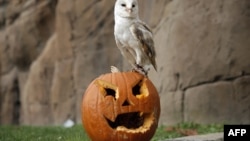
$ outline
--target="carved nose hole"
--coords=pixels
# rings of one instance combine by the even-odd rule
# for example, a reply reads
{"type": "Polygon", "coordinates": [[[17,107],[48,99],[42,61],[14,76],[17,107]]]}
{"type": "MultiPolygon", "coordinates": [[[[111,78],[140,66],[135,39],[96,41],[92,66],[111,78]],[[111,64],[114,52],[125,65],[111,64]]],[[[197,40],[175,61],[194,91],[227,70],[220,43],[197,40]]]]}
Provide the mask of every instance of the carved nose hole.
{"type": "Polygon", "coordinates": [[[123,103],[122,106],[127,106],[131,105],[129,101],[128,100],[127,98],[123,103]]]}

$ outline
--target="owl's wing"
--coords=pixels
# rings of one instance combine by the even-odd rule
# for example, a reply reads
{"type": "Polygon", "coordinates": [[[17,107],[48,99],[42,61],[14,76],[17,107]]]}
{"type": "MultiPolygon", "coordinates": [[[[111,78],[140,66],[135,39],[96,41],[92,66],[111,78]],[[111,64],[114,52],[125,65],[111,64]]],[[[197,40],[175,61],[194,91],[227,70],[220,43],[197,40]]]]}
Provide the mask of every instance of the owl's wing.
{"type": "Polygon", "coordinates": [[[142,49],[146,54],[151,62],[151,63],[156,71],[157,69],[157,68],[155,60],[156,53],[155,52],[153,37],[152,33],[150,29],[146,24],[141,21],[138,21],[131,25],[130,30],[132,34],[142,45],[142,49]]]}

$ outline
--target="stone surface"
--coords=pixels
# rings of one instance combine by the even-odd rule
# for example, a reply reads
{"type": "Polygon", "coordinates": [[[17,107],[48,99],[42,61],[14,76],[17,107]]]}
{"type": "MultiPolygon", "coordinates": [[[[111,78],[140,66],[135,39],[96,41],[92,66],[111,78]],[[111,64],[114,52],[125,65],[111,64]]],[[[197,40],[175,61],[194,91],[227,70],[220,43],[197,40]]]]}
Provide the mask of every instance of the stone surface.
{"type": "MultiPolygon", "coordinates": [[[[113,34],[113,27],[114,23],[113,12],[114,1],[105,0],[99,1],[77,0],[45,0],[41,1],[31,0],[16,0],[10,1],[0,0],[0,80],[0,124],[21,124],[44,125],[63,124],[68,118],[80,124],[81,118],[80,105],[84,91],[92,80],[102,74],[110,71],[110,66],[114,65],[123,70],[130,70],[128,63],[124,61],[116,47],[113,34]]],[[[249,92],[250,63],[249,59],[250,49],[250,0],[212,0],[208,1],[192,0],[187,1],[177,0],[139,0],[141,18],[153,28],[157,56],[158,72],[150,71],[149,76],[157,88],[161,98],[161,105],[162,109],[160,123],[168,125],[174,124],[184,121],[190,121],[202,123],[250,123],[249,92]],[[232,112],[237,113],[232,116],[232,112]]]]}
{"type": "MultiPolygon", "coordinates": [[[[56,45],[56,35],[53,35],[46,45],[45,49],[43,51],[36,61],[33,62],[31,67],[30,70],[29,76],[24,87],[23,93],[20,100],[26,102],[22,104],[21,108],[21,123],[26,124],[34,124],[36,125],[49,124],[53,123],[52,110],[52,99],[53,95],[51,93],[53,85],[53,79],[56,68],[55,69],[56,57],[55,55],[56,51],[55,47],[56,45]],[[40,116],[42,115],[47,115],[45,116],[40,116]]],[[[67,112],[66,110],[65,113],[67,112]]]]}
{"type": "Polygon", "coordinates": [[[224,141],[223,137],[223,133],[212,133],[210,134],[203,135],[199,135],[191,136],[183,137],[172,139],[164,140],[167,141],[224,141]]]}
{"type": "MultiPolygon", "coordinates": [[[[2,102],[0,104],[0,109],[1,113],[0,118],[0,123],[7,124],[13,123],[18,124],[22,123],[21,118],[22,111],[23,107],[28,100],[21,98],[26,94],[23,92],[26,85],[26,81],[29,76],[29,70],[32,64],[37,58],[40,54],[44,47],[47,41],[53,33],[55,29],[55,11],[56,1],[50,1],[46,0],[42,1],[28,0],[16,0],[14,1],[1,1],[0,4],[0,60],[1,71],[0,72],[1,83],[0,88],[0,98],[2,102]],[[15,72],[11,77],[9,76],[15,72]]],[[[35,102],[35,98],[33,101],[35,102]]],[[[29,94],[32,95],[33,93],[29,94]]]]}
{"type": "Polygon", "coordinates": [[[182,91],[177,91],[175,92],[168,92],[164,94],[166,95],[160,95],[161,105],[161,111],[160,124],[169,125],[177,124],[178,123],[182,122],[183,116],[183,108],[182,110],[183,104],[183,97],[184,95],[182,91]]]}
{"type": "Polygon", "coordinates": [[[243,77],[237,78],[235,80],[225,81],[208,84],[194,87],[187,90],[184,97],[184,121],[195,121],[198,123],[223,123],[227,120],[227,123],[236,124],[247,124],[249,123],[248,119],[250,119],[250,114],[249,110],[250,105],[249,100],[250,102],[250,86],[249,88],[250,82],[250,76],[243,77]]]}
{"type": "Polygon", "coordinates": [[[19,122],[20,103],[20,99],[18,83],[16,75],[17,75],[17,71],[13,69],[13,70],[9,72],[9,73],[2,77],[1,78],[1,87],[2,85],[0,96],[1,97],[0,101],[1,107],[0,112],[0,116],[1,122],[8,124],[18,124],[19,122]]]}
{"type": "MultiPolygon", "coordinates": [[[[183,121],[192,121],[204,123],[213,122],[222,122],[224,119],[224,123],[231,122],[238,123],[236,116],[232,117],[224,110],[230,109],[231,105],[225,102],[230,99],[231,102],[236,103],[236,99],[240,98],[242,94],[227,90],[223,87],[215,88],[205,84],[211,84],[223,81],[231,82],[236,78],[244,77],[250,75],[250,64],[249,60],[250,46],[250,40],[247,39],[250,37],[250,20],[249,15],[250,11],[249,7],[250,1],[245,0],[241,1],[233,0],[225,1],[221,0],[201,1],[197,0],[185,1],[180,1],[172,1],[166,5],[164,11],[160,17],[162,18],[155,30],[155,39],[157,51],[158,73],[152,72],[150,76],[157,87],[162,97],[177,91],[182,91],[184,94],[183,101],[184,103],[181,108],[183,112],[183,121]],[[204,113],[202,117],[198,120],[193,113],[189,113],[191,107],[204,113]],[[191,90],[201,86],[205,89],[213,91],[213,94],[203,91],[193,91],[191,90]],[[202,111],[202,108],[217,107],[218,110],[211,110],[202,111]],[[226,105],[220,106],[215,104],[216,101],[224,101],[226,105]],[[235,96],[235,99],[227,97],[228,93],[235,96]],[[206,107],[200,107],[201,101],[207,101],[202,105],[206,107]],[[212,113],[214,112],[223,112],[221,113],[212,113]],[[227,113],[226,116],[222,113],[227,113]]],[[[250,109],[245,109],[241,107],[235,107],[236,112],[241,114],[242,118],[242,122],[249,123],[250,121],[244,118],[249,117],[250,109]],[[242,113],[243,109],[247,111],[242,113]]],[[[176,115],[168,114],[168,110],[163,110],[161,115],[166,115],[174,117],[176,115]]],[[[171,103],[173,99],[165,100],[162,99],[161,103],[171,103]]],[[[245,103],[245,107],[249,107],[249,104],[245,103]]],[[[232,89],[230,85],[227,89],[232,89]]],[[[180,121],[177,117],[176,122],[180,121]]],[[[246,101],[250,102],[247,97],[246,101]]]]}

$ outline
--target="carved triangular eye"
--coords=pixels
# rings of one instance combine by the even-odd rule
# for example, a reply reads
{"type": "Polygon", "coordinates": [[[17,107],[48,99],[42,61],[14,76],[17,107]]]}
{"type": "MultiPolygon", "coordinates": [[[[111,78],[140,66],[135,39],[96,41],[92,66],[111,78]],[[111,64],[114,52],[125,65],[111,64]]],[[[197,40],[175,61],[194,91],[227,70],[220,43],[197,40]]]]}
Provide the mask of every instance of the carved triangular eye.
{"type": "Polygon", "coordinates": [[[139,82],[135,84],[135,85],[132,89],[132,91],[133,95],[137,97],[138,98],[147,97],[148,95],[148,90],[144,82],[144,80],[140,80],[139,82]]]}
{"type": "Polygon", "coordinates": [[[116,91],[110,88],[104,88],[105,92],[106,90],[106,95],[104,96],[113,96],[115,100],[116,98],[116,91]]]}
{"type": "Polygon", "coordinates": [[[100,90],[101,94],[103,94],[104,97],[109,96],[115,97],[114,98],[115,100],[118,99],[119,95],[118,92],[118,88],[114,85],[113,84],[106,81],[101,80],[97,80],[96,83],[100,90]]]}
{"type": "Polygon", "coordinates": [[[142,83],[141,79],[132,89],[132,92],[134,96],[142,94],[141,93],[140,91],[141,87],[141,81],[142,83]]]}

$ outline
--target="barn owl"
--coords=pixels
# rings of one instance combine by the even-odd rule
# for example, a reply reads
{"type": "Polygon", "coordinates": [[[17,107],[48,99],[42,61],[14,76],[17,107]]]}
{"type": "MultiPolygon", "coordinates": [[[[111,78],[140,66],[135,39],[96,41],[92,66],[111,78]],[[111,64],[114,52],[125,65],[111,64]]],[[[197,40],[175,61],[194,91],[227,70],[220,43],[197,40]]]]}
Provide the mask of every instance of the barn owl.
{"type": "Polygon", "coordinates": [[[114,11],[115,24],[114,29],[114,33],[116,44],[124,58],[131,64],[134,70],[145,75],[147,75],[147,74],[150,69],[150,67],[153,67],[157,71],[157,67],[155,59],[156,53],[155,53],[153,37],[152,33],[149,27],[143,22],[139,19],[138,11],[139,11],[138,5],[138,1],[136,0],[116,0],[114,11]]]}

